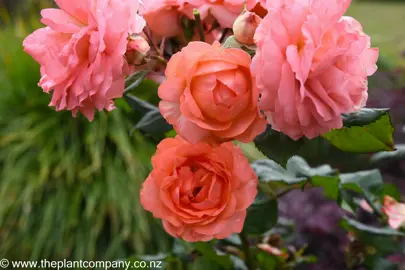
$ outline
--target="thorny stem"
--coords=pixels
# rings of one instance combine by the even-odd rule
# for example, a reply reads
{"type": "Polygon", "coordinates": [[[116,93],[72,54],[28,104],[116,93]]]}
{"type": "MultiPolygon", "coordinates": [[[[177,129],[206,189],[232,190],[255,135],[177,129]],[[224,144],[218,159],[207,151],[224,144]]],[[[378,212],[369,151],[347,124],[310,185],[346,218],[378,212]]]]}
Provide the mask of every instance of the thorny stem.
{"type": "Polygon", "coordinates": [[[242,249],[245,255],[245,258],[246,264],[249,270],[256,270],[255,261],[255,260],[250,251],[250,246],[248,237],[247,233],[243,230],[242,231],[239,235],[242,243],[242,249]]]}
{"type": "Polygon", "coordinates": [[[195,20],[197,24],[198,31],[200,38],[201,41],[205,42],[205,38],[204,33],[203,24],[202,24],[200,12],[196,9],[194,9],[193,12],[195,19],[195,20]]]}

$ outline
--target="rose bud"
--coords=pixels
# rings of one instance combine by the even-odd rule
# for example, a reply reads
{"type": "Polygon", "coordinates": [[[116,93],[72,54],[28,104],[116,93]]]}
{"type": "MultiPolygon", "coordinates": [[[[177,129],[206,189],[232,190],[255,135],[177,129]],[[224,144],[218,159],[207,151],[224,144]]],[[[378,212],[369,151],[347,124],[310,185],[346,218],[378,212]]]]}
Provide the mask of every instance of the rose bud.
{"type": "Polygon", "coordinates": [[[233,25],[233,30],[235,38],[240,42],[244,44],[248,44],[249,45],[254,44],[254,35],[256,30],[262,19],[257,15],[254,13],[250,12],[246,11],[248,12],[245,12],[236,19],[233,25]]]}
{"type": "Polygon", "coordinates": [[[135,65],[139,65],[143,63],[144,58],[149,51],[150,47],[148,43],[142,36],[137,35],[135,36],[130,36],[127,48],[126,57],[129,64],[135,65]]]}

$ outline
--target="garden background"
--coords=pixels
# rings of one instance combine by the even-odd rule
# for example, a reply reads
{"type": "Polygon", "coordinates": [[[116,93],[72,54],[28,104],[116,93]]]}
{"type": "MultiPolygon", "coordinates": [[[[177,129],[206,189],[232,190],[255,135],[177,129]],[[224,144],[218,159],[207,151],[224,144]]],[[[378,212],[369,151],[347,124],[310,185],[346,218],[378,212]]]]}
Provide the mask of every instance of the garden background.
{"type": "MultiPolygon", "coordinates": [[[[51,260],[107,260],[126,259],[136,255],[171,253],[178,243],[168,236],[150,214],[143,210],[139,201],[139,190],[151,168],[150,159],[155,150],[157,139],[132,128],[140,116],[122,100],[117,102],[118,109],[108,113],[97,113],[94,121],[90,123],[82,116],[73,119],[70,112],[57,112],[47,106],[51,97],[36,86],[40,76],[39,67],[22,49],[22,40],[34,29],[41,27],[39,20],[39,10],[53,5],[49,0],[0,0],[0,256],[13,260],[37,260],[45,258],[51,260]]],[[[400,144],[405,142],[405,1],[354,1],[347,14],[362,22],[365,32],[372,37],[372,45],[380,48],[379,70],[370,80],[368,107],[391,108],[392,119],[396,128],[395,141],[400,144]]],[[[281,199],[279,204],[280,222],[285,227],[295,228],[296,233],[286,240],[298,246],[308,245],[305,252],[318,258],[318,263],[301,265],[301,269],[344,270],[354,251],[348,249],[348,235],[339,224],[344,213],[335,203],[324,198],[320,189],[313,189],[306,192],[294,191],[281,199]]],[[[377,166],[382,170],[387,189],[398,186],[400,194],[405,195],[405,157],[386,163],[373,163],[361,156],[356,157],[356,162],[345,162],[345,158],[337,154],[331,158],[334,167],[346,172],[377,166]]],[[[157,103],[156,84],[146,81],[136,94],[152,103],[157,103]]],[[[243,145],[245,152],[252,161],[262,156],[250,145],[243,145]]],[[[405,266],[405,253],[403,249],[393,260],[405,266]]],[[[359,214],[366,223],[369,218],[365,212],[359,214]]],[[[311,165],[320,165],[314,160],[311,165]]]]}

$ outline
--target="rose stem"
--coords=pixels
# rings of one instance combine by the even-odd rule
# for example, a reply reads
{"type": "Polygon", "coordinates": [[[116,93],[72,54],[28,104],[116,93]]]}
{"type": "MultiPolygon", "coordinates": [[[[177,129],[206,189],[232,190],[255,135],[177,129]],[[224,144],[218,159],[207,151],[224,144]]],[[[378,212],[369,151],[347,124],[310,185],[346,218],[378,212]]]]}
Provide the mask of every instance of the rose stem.
{"type": "Polygon", "coordinates": [[[255,263],[255,261],[250,251],[250,246],[248,236],[246,232],[247,231],[242,230],[242,231],[239,235],[242,243],[242,247],[243,251],[245,254],[245,259],[247,266],[249,270],[256,270],[255,263]]]}
{"type": "Polygon", "coordinates": [[[205,42],[205,39],[203,25],[201,19],[200,12],[196,9],[194,9],[193,12],[197,26],[200,38],[201,41],[205,42]]]}

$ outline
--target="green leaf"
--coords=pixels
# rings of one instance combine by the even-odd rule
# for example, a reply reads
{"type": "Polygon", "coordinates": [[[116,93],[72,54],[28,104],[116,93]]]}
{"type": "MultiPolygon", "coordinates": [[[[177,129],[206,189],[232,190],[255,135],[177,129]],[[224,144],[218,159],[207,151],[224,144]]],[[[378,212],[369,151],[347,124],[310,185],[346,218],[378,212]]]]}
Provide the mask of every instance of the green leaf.
{"type": "Polygon", "coordinates": [[[389,162],[401,160],[405,160],[405,144],[398,144],[400,145],[395,145],[396,150],[394,151],[388,151],[380,152],[375,154],[371,157],[371,161],[373,164],[377,164],[377,165],[389,162]]]}
{"type": "MultiPolygon", "coordinates": [[[[366,199],[372,208],[378,213],[380,213],[380,206],[375,204],[378,204],[382,194],[383,188],[383,179],[381,174],[379,170],[375,169],[374,170],[364,171],[354,173],[340,174],[340,188],[342,189],[354,191],[363,195],[366,199]]],[[[356,207],[352,196],[348,193],[341,192],[344,194],[343,198],[353,209],[356,207]]]]}
{"type": "Polygon", "coordinates": [[[394,150],[393,134],[394,130],[388,110],[384,109],[363,109],[358,112],[351,114],[343,115],[344,128],[340,129],[335,129],[321,136],[327,140],[336,147],[344,151],[358,153],[366,153],[384,151],[390,151],[394,150]]]}
{"type": "Polygon", "coordinates": [[[195,249],[200,252],[203,256],[209,260],[215,261],[218,265],[220,265],[225,269],[231,269],[232,267],[232,262],[229,255],[221,255],[217,254],[217,253],[209,243],[205,242],[198,242],[194,244],[195,249]]]}
{"type": "Polygon", "coordinates": [[[304,140],[295,141],[290,138],[282,133],[279,132],[272,129],[270,125],[268,125],[266,131],[260,135],[255,138],[255,144],[257,148],[271,160],[273,160],[280,164],[284,166],[290,157],[297,154],[302,146],[306,143],[304,140]]]}
{"type": "Polygon", "coordinates": [[[146,115],[144,115],[140,121],[136,124],[135,129],[139,129],[144,131],[148,133],[153,133],[162,134],[172,130],[172,126],[168,124],[161,114],[159,110],[149,111],[146,115]]]}
{"type": "Polygon", "coordinates": [[[297,141],[292,140],[288,136],[274,130],[268,124],[266,131],[255,138],[255,144],[258,150],[259,150],[270,159],[273,160],[284,167],[290,158],[295,155],[302,156],[309,164],[322,164],[326,159],[333,167],[338,165],[341,170],[354,171],[359,169],[368,169],[370,160],[369,156],[365,154],[361,155],[342,151],[337,148],[324,138],[318,137],[310,140],[306,138],[302,138],[297,141]]]}
{"type": "Polygon", "coordinates": [[[350,230],[350,228],[354,229],[355,231],[366,232],[371,234],[389,236],[404,236],[404,234],[400,232],[389,227],[381,228],[379,228],[364,224],[352,219],[348,218],[349,217],[344,217],[341,224],[345,229],[350,230]]]}
{"type": "Polygon", "coordinates": [[[273,270],[281,269],[280,268],[280,262],[277,257],[262,251],[257,255],[257,260],[260,266],[260,269],[273,270]]]}
{"type": "Polygon", "coordinates": [[[393,184],[384,184],[383,189],[382,195],[381,198],[382,199],[387,195],[399,201],[401,200],[401,193],[397,186],[393,184]]]}
{"type": "Polygon", "coordinates": [[[221,266],[217,263],[204,256],[200,257],[198,257],[193,263],[191,269],[192,270],[205,270],[209,269],[216,270],[222,270],[221,266]]]}
{"type": "Polygon", "coordinates": [[[251,165],[255,172],[258,177],[262,183],[276,182],[280,182],[284,183],[288,185],[298,184],[302,183],[308,179],[305,177],[298,177],[292,172],[288,171],[278,164],[272,160],[267,159],[265,160],[258,160],[251,164],[251,165]]]}
{"type": "Polygon", "coordinates": [[[383,258],[379,256],[375,256],[371,257],[367,257],[363,265],[367,267],[367,269],[376,270],[400,270],[399,265],[387,259],[383,258]]]}
{"type": "Polygon", "coordinates": [[[326,197],[333,200],[337,200],[339,196],[339,181],[340,181],[338,176],[328,176],[330,177],[322,176],[315,176],[311,178],[311,184],[315,187],[321,187],[323,188],[323,192],[325,196],[326,197]]]}
{"type": "Polygon", "coordinates": [[[136,111],[144,115],[152,111],[158,111],[159,109],[155,106],[154,105],[135,96],[130,94],[126,94],[128,95],[124,96],[125,99],[130,106],[136,111]]]}
{"type": "Polygon", "coordinates": [[[241,49],[248,53],[249,55],[254,56],[257,49],[257,46],[255,45],[249,45],[238,42],[234,36],[229,36],[222,46],[224,48],[236,48],[241,49]]]}
{"type": "Polygon", "coordinates": [[[135,126],[132,131],[139,129],[145,132],[152,134],[163,134],[171,130],[172,130],[172,126],[168,124],[161,114],[158,108],[152,104],[137,97],[129,94],[125,95],[125,99],[132,108],[143,115],[142,117],[135,126]]]}
{"type": "Polygon", "coordinates": [[[244,226],[244,230],[249,234],[254,234],[259,235],[264,233],[271,229],[277,222],[278,218],[278,205],[277,200],[271,199],[266,195],[260,192],[256,197],[252,205],[248,208],[247,213],[247,217],[244,226]]]}
{"type": "Polygon", "coordinates": [[[125,84],[126,88],[124,90],[124,95],[130,92],[138,87],[142,82],[145,78],[149,71],[147,70],[141,70],[143,71],[139,71],[131,75],[126,79],[125,84]]]}
{"type": "Polygon", "coordinates": [[[312,169],[303,158],[298,156],[294,156],[287,161],[286,169],[285,169],[275,162],[271,160],[260,160],[252,163],[252,167],[256,173],[260,181],[260,186],[263,192],[266,192],[269,196],[274,196],[276,190],[283,187],[297,185],[297,187],[304,184],[309,180],[313,186],[323,187],[326,196],[332,199],[337,199],[339,191],[339,179],[336,175],[337,172],[328,165],[323,165],[312,169]]]}
{"type": "Polygon", "coordinates": [[[288,171],[298,176],[300,175],[305,177],[322,176],[327,175],[334,174],[336,171],[332,169],[330,165],[323,165],[315,168],[311,168],[305,160],[301,157],[298,156],[294,156],[288,160],[286,167],[288,171]]]}

